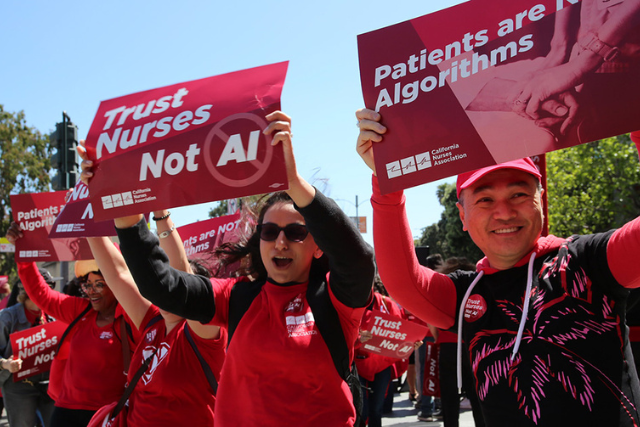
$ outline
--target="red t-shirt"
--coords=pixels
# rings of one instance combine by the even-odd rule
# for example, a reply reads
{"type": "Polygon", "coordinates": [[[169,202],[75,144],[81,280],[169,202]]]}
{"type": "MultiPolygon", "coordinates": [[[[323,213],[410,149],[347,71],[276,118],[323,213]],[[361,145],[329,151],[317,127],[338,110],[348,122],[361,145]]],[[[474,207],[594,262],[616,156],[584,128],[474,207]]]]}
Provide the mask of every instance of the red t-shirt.
{"type": "MultiPolygon", "coordinates": [[[[355,418],[351,392],[336,370],[327,346],[315,324],[314,317],[306,299],[307,283],[287,286],[280,286],[267,282],[239,323],[227,352],[227,357],[222,371],[216,406],[216,426],[291,426],[322,427],[353,426],[355,418]],[[249,395],[251,402],[250,408],[245,404],[249,395]]],[[[353,344],[357,336],[364,308],[352,308],[342,305],[330,291],[331,300],[338,313],[344,334],[353,358],[353,344]]],[[[224,280],[212,280],[217,313],[211,323],[227,326],[230,289],[237,279],[224,280]]]]}
{"type": "MultiPolygon", "coordinates": [[[[96,326],[97,312],[91,309],[73,328],[73,333],[67,336],[59,355],[54,360],[50,377],[50,390],[53,383],[53,397],[55,396],[56,406],[69,409],[96,410],[103,406],[119,399],[123,392],[126,378],[122,353],[120,319],[128,320],[118,305],[114,322],[103,327],[96,326]],[[68,345],[68,350],[63,350],[68,345]]],[[[47,314],[67,324],[71,323],[87,306],[88,302],[83,298],[66,295],[50,289],[40,274],[35,263],[18,263],[18,273],[31,300],[47,314]]],[[[135,349],[135,333],[133,339],[129,341],[130,348],[135,349]]]]}
{"type": "MultiPolygon", "coordinates": [[[[145,329],[150,320],[159,314],[158,308],[151,305],[141,325],[141,339],[132,359],[129,374],[129,382],[143,363],[143,357],[148,357],[156,351],[149,368],[137,383],[129,400],[129,409],[127,419],[128,425],[140,427],[173,427],[179,425],[214,426],[214,410],[215,398],[195,353],[184,334],[185,321],[180,322],[167,335],[164,318],[145,329]]],[[[190,331],[198,349],[219,382],[220,372],[224,359],[227,336],[226,330],[222,329],[220,335],[217,339],[203,339],[190,331]]]]}

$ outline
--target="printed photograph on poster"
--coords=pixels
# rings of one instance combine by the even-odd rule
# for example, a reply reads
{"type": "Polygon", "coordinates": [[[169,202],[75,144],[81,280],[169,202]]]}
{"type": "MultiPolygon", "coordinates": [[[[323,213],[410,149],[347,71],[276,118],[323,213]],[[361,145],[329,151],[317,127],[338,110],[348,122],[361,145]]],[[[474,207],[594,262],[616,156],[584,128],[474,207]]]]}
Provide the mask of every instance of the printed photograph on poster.
{"type": "Polygon", "coordinates": [[[280,98],[289,62],[273,64],[149,90],[101,102],[86,139],[87,155],[94,163],[94,176],[89,183],[91,200],[95,221],[102,221],[132,214],[269,192],[286,189],[287,183],[282,146],[271,146],[271,136],[262,134],[267,125],[266,115],[280,109],[280,98]]]}
{"type": "Polygon", "coordinates": [[[414,351],[414,342],[423,340],[428,331],[427,327],[418,324],[402,318],[378,311],[374,311],[373,314],[367,323],[361,326],[362,330],[371,332],[372,338],[362,344],[361,349],[367,352],[384,356],[402,359],[410,355],[414,351]]]}
{"type": "MultiPolygon", "coordinates": [[[[187,257],[200,262],[211,271],[216,271],[216,259],[214,254],[214,250],[223,243],[237,241],[237,232],[241,222],[241,213],[239,211],[234,214],[217,217],[178,227],[177,231],[182,239],[187,257]]],[[[227,271],[235,271],[234,265],[218,273],[215,277],[228,277],[227,271]]]]}
{"type": "Polygon", "coordinates": [[[65,330],[67,325],[59,321],[55,321],[14,333],[10,335],[11,347],[14,353],[14,358],[18,358],[22,359],[22,369],[13,375],[14,382],[18,382],[30,377],[50,370],[50,367],[61,337],[65,330]]]}
{"type": "Polygon", "coordinates": [[[18,262],[41,261],[72,261],[93,258],[88,242],[83,238],[50,239],[49,234],[58,216],[65,204],[65,197],[68,191],[64,191],[10,195],[13,219],[19,226],[25,236],[16,242],[15,258],[18,262]]]}
{"type": "Polygon", "coordinates": [[[382,143],[373,144],[381,191],[386,193],[432,181],[489,165],[552,151],[640,129],[640,116],[636,114],[633,102],[640,94],[640,2],[628,0],[530,0],[515,2],[507,0],[473,0],[444,10],[358,36],[361,81],[366,107],[378,111],[387,130],[382,143]]]}

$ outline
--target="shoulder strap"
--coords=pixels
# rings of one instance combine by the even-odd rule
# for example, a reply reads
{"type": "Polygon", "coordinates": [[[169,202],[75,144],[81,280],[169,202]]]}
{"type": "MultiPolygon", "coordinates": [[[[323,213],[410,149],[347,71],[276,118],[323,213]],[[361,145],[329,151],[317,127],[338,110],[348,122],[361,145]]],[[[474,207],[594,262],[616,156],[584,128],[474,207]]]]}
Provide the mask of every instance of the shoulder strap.
{"type": "Polygon", "coordinates": [[[131,353],[128,334],[126,329],[127,323],[124,318],[124,316],[120,316],[120,336],[123,364],[124,372],[125,376],[128,375],[129,368],[131,359],[131,353]]]}
{"type": "Polygon", "coordinates": [[[215,396],[217,394],[217,390],[218,384],[212,371],[209,365],[204,359],[202,355],[198,349],[196,344],[190,332],[187,322],[184,322],[184,332],[189,343],[194,350],[211,388],[215,396]]]}
{"type": "Polygon", "coordinates": [[[109,418],[113,420],[124,407],[126,403],[134,389],[135,386],[149,366],[153,358],[156,353],[157,348],[143,363],[127,386],[123,394],[117,404],[114,408],[109,418]]]}
{"type": "Polygon", "coordinates": [[[227,346],[228,348],[234,332],[241,319],[247,311],[262,288],[264,281],[255,281],[249,282],[239,281],[234,284],[231,290],[229,299],[228,322],[228,341],[227,346]]]}
{"type": "MultiPolygon", "coordinates": [[[[123,409],[135,386],[149,366],[153,358],[157,351],[157,348],[148,358],[144,360],[141,366],[131,380],[127,386],[123,394],[115,407],[110,415],[110,419],[114,419],[122,409],[123,409]]],[[[144,330],[146,331],[148,329],[157,322],[162,319],[162,315],[158,314],[149,321],[144,330]]]]}
{"type": "Polygon", "coordinates": [[[83,317],[92,309],[91,304],[88,304],[86,308],[68,325],[60,339],[58,346],[56,350],[56,355],[58,354],[65,339],[68,335],[72,329],[82,317],[83,317]]]}
{"type": "Polygon", "coordinates": [[[351,372],[351,366],[349,358],[349,351],[340,321],[339,316],[331,300],[326,280],[315,280],[311,279],[307,291],[307,300],[312,311],[316,325],[331,354],[335,366],[342,379],[347,380],[351,372]]]}

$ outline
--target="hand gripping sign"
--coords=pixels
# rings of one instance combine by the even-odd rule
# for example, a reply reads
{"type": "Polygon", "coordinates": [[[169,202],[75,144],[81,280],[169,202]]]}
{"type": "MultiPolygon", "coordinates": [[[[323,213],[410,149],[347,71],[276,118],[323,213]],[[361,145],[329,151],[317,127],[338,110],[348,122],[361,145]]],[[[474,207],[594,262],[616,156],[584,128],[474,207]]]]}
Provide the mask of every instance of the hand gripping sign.
{"type": "Polygon", "coordinates": [[[423,340],[429,328],[402,318],[374,310],[372,315],[367,323],[361,329],[372,332],[372,338],[364,343],[361,349],[370,353],[390,357],[401,359],[408,357],[414,349],[414,342],[423,340]]]}
{"type": "Polygon", "coordinates": [[[11,334],[10,339],[15,359],[19,358],[23,361],[21,370],[14,374],[14,382],[22,381],[24,379],[41,373],[49,371],[56,350],[61,336],[67,326],[59,321],[56,321],[38,326],[22,331],[11,334]]]}
{"type": "Polygon", "coordinates": [[[10,195],[13,219],[19,226],[25,237],[17,239],[15,253],[16,261],[28,262],[33,261],[71,261],[93,258],[90,248],[86,239],[76,238],[50,239],[49,234],[65,203],[66,190],[54,192],[10,195]]]}
{"type": "Polygon", "coordinates": [[[271,138],[261,134],[267,124],[266,115],[280,108],[280,97],[288,62],[274,64],[159,88],[105,101],[101,103],[88,135],[86,145],[88,156],[95,162],[94,176],[90,182],[90,194],[95,220],[100,221],[138,213],[286,189],[287,182],[282,146],[270,146],[271,138]]]}
{"type": "Polygon", "coordinates": [[[358,36],[361,81],[366,107],[378,111],[387,130],[383,143],[374,145],[377,174],[382,192],[388,193],[493,164],[539,154],[640,129],[640,118],[635,107],[640,91],[640,67],[630,64],[637,64],[640,32],[638,2],[583,0],[473,0],[447,9],[358,36]],[[622,41],[611,47],[597,37],[597,30],[604,26],[616,27],[616,34],[622,41]],[[580,68],[584,58],[595,54],[597,63],[589,69],[580,68]],[[552,46],[568,45],[567,52],[557,52],[552,46]]]}

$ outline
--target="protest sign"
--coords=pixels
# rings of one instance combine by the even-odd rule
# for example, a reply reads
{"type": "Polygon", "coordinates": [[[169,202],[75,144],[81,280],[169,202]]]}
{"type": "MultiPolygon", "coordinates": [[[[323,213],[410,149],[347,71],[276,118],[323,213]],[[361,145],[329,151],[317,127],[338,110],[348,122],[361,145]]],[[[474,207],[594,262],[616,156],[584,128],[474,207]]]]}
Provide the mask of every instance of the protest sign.
{"type": "Polygon", "coordinates": [[[213,218],[183,226],[176,228],[182,240],[186,253],[188,257],[197,259],[210,269],[212,268],[214,259],[213,252],[215,248],[226,242],[235,240],[236,236],[236,232],[240,223],[240,211],[232,215],[229,215],[213,218]]]}
{"type": "MultiPolygon", "coordinates": [[[[99,221],[94,221],[93,209],[90,200],[88,187],[80,180],[76,185],[69,196],[68,200],[57,217],[49,234],[50,238],[90,237],[113,236],[117,235],[113,220],[99,221]]],[[[148,220],[149,213],[145,213],[145,219],[148,220]]]]}
{"type": "Polygon", "coordinates": [[[52,239],[48,237],[57,216],[61,211],[65,203],[66,191],[38,193],[10,195],[13,219],[19,225],[24,237],[17,240],[15,257],[16,261],[70,261],[93,258],[92,254],[86,239],[75,238],[59,239],[52,239]]]}
{"type": "Polygon", "coordinates": [[[90,182],[90,195],[95,219],[100,221],[138,213],[286,189],[287,183],[282,146],[271,146],[271,137],[261,133],[267,126],[266,115],[280,108],[280,98],[288,63],[283,62],[275,64],[177,84],[104,101],[100,105],[87,137],[86,146],[89,158],[94,161],[94,176],[90,182]]]}
{"type": "Polygon", "coordinates": [[[361,349],[367,352],[384,356],[402,359],[407,357],[414,349],[414,342],[423,340],[427,333],[428,328],[413,322],[385,313],[373,310],[373,314],[369,320],[361,329],[372,332],[372,338],[364,343],[361,349]]]}
{"type": "Polygon", "coordinates": [[[21,381],[26,378],[45,372],[48,372],[60,339],[67,326],[59,321],[55,321],[11,334],[10,337],[11,345],[14,353],[13,357],[22,359],[22,369],[13,375],[14,382],[21,381]]]}
{"type": "Polygon", "coordinates": [[[0,252],[15,252],[15,246],[8,241],[8,239],[4,238],[0,238],[0,252]]]}
{"type": "Polygon", "coordinates": [[[640,129],[640,115],[635,113],[635,102],[640,94],[640,87],[638,6],[637,2],[582,0],[472,0],[462,4],[359,36],[358,41],[361,81],[366,107],[380,112],[383,124],[387,127],[383,142],[374,144],[377,174],[382,192],[387,193],[497,163],[547,152],[640,129]],[[615,34],[620,39],[610,46],[595,37],[602,26],[616,27],[615,34]],[[567,49],[559,52],[557,46],[567,49]]]}

